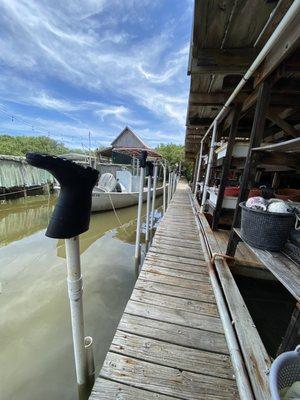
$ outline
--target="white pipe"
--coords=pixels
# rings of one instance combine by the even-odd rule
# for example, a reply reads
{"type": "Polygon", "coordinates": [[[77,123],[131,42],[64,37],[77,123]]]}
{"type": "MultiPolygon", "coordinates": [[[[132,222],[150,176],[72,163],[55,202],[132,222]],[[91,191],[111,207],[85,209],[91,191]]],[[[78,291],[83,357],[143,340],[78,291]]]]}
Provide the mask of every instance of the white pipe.
{"type": "Polygon", "coordinates": [[[197,193],[197,185],[199,180],[201,168],[202,160],[203,147],[203,143],[201,140],[200,149],[198,163],[196,177],[195,182],[194,193],[195,197],[197,193]]]}
{"type": "Polygon", "coordinates": [[[166,163],[164,163],[163,166],[163,214],[165,214],[166,210],[166,163]]]}
{"type": "Polygon", "coordinates": [[[175,170],[173,173],[173,196],[176,190],[177,182],[177,176],[175,170]]]}
{"type": "Polygon", "coordinates": [[[150,235],[152,234],[154,223],[155,201],[156,199],[157,177],[157,175],[158,167],[156,161],[154,164],[154,174],[153,183],[152,200],[151,211],[150,230],[150,235]]]}
{"type": "Polygon", "coordinates": [[[294,1],[264,46],[239,83],[218,114],[212,123],[203,137],[201,141],[204,141],[216,122],[218,122],[230,105],[234,99],[265,58],[269,52],[273,47],[280,39],[283,34],[290,24],[300,11],[300,0],[294,0],[294,1]]]}
{"type": "Polygon", "coordinates": [[[150,217],[150,213],[151,195],[151,177],[150,174],[147,178],[148,182],[147,183],[147,194],[146,213],[146,231],[145,236],[146,246],[146,250],[148,250],[149,242],[149,231],[150,217]]]}
{"type": "Polygon", "coordinates": [[[145,172],[145,168],[140,168],[140,175],[139,194],[138,201],[137,222],[136,233],[135,254],[135,264],[137,271],[138,269],[140,264],[141,258],[141,246],[140,242],[141,230],[142,210],[143,198],[144,180],[145,172]]]}
{"type": "Polygon", "coordinates": [[[170,201],[170,195],[171,181],[170,182],[171,178],[170,170],[168,167],[168,188],[167,192],[168,196],[167,201],[167,205],[169,205],[170,201]]]}
{"type": "Polygon", "coordinates": [[[76,372],[78,387],[84,387],[87,383],[87,371],[85,346],[83,310],[82,297],[82,281],[80,260],[79,239],[77,236],[69,239],[65,239],[66,250],[67,272],[68,293],[70,302],[72,330],[76,372]]]}
{"type": "Polygon", "coordinates": [[[215,122],[213,129],[213,133],[211,139],[210,149],[209,154],[207,167],[206,169],[205,180],[203,188],[202,198],[201,205],[201,212],[203,212],[203,208],[206,201],[207,191],[208,186],[209,182],[211,169],[213,160],[213,156],[215,145],[217,130],[217,122],[215,122]]]}
{"type": "Polygon", "coordinates": [[[93,339],[91,336],[87,336],[84,341],[85,345],[86,359],[87,370],[89,385],[90,389],[91,389],[94,383],[95,379],[95,366],[94,362],[93,345],[93,339]]]}

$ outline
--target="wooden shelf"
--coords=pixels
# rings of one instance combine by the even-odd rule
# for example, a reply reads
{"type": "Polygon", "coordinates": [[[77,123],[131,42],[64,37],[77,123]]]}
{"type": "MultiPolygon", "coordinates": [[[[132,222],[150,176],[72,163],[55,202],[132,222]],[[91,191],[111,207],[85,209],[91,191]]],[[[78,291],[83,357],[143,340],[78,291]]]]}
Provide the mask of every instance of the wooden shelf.
{"type": "Polygon", "coordinates": [[[296,153],[300,152],[300,138],[296,138],[294,139],[274,144],[272,144],[265,146],[253,148],[252,151],[278,152],[281,152],[296,153]]]}
{"type": "Polygon", "coordinates": [[[300,299],[300,266],[295,263],[288,258],[284,253],[280,252],[271,252],[252,247],[244,241],[239,228],[234,228],[234,230],[239,237],[255,255],[266,267],[286,288],[293,296],[299,303],[300,299]]]}

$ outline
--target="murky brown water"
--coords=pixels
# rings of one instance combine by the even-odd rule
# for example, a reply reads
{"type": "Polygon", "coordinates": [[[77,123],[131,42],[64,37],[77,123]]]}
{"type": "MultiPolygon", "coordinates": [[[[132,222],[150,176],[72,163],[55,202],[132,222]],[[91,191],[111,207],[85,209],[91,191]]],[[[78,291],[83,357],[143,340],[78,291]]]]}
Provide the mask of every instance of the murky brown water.
{"type": "MultiPolygon", "coordinates": [[[[0,305],[0,400],[75,400],[76,390],[69,308],[66,280],[65,250],[63,241],[50,239],[43,235],[55,203],[54,197],[37,196],[31,198],[15,200],[7,204],[0,204],[0,280],[1,284],[0,305]]],[[[82,268],[84,285],[84,304],[86,335],[94,336],[96,371],[98,373],[124,308],[133,288],[135,280],[134,261],[134,245],[136,206],[117,211],[122,227],[113,212],[93,214],[89,231],[81,235],[82,268]]]]}

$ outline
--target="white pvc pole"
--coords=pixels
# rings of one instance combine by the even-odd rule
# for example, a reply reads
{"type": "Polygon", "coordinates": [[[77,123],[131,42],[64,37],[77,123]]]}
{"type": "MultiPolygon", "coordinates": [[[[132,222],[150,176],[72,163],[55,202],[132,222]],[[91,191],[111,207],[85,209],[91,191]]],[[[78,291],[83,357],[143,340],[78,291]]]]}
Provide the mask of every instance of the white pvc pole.
{"type": "Polygon", "coordinates": [[[85,338],[85,346],[86,358],[87,370],[89,385],[89,386],[91,390],[95,380],[95,368],[93,350],[93,338],[89,336],[88,336],[86,337],[85,338]]]}
{"type": "Polygon", "coordinates": [[[65,239],[67,267],[67,279],[71,313],[71,319],[75,362],[77,381],[79,388],[79,392],[81,392],[83,388],[87,383],[87,367],[85,345],[83,312],[82,295],[82,281],[80,260],[79,241],[78,236],[69,239],[65,239]]]}
{"type": "Polygon", "coordinates": [[[168,189],[167,193],[168,195],[167,204],[169,205],[171,198],[170,192],[171,184],[171,180],[170,182],[171,178],[170,170],[168,167],[168,189]]]}
{"type": "Polygon", "coordinates": [[[195,182],[194,193],[195,197],[197,193],[197,188],[199,180],[201,168],[202,161],[203,147],[203,143],[201,140],[200,149],[198,163],[196,177],[195,182]]]}
{"type": "Polygon", "coordinates": [[[166,199],[167,201],[166,196],[166,163],[164,163],[163,166],[163,214],[165,214],[166,210],[166,199]]]}
{"type": "Polygon", "coordinates": [[[143,199],[144,179],[145,173],[145,168],[140,168],[140,176],[139,195],[138,202],[137,221],[136,234],[135,255],[135,264],[137,271],[138,269],[140,264],[141,258],[141,247],[140,243],[141,229],[142,209],[143,199]]]}
{"type": "Polygon", "coordinates": [[[153,229],[154,223],[155,202],[156,196],[157,179],[157,175],[158,167],[156,161],[154,164],[153,183],[152,203],[151,207],[151,211],[150,230],[150,236],[151,234],[153,229]]]}
{"type": "Polygon", "coordinates": [[[203,188],[202,198],[201,205],[201,212],[203,212],[203,208],[205,204],[207,195],[207,191],[209,182],[212,165],[213,159],[213,155],[215,147],[215,143],[217,131],[217,122],[215,122],[213,126],[213,131],[211,139],[210,149],[209,153],[208,162],[206,170],[205,180],[203,188]]]}
{"type": "Polygon", "coordinates": [[[146,231],[145,236],[146,246],[146,250],[148,250],[149,242],[150,239],[149,234],[150,215],[151,196],[151,177],[150,174],[147,178],[148,182],[147,183],[147,195],[146,214],[146,231]]]}

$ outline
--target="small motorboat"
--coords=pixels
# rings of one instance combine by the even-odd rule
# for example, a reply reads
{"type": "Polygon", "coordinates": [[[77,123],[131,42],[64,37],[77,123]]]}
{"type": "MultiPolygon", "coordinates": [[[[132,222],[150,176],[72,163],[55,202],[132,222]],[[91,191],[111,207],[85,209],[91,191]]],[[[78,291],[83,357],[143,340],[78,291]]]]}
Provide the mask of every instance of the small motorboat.
{"type": "MultiPolygon", "coordinates": [[[[108,173],[101,175],[98,185],[93,189],[92,198],[92,212],[107,211],[109,210],[122,208],[138,204],[139,191],[138,190],[140,176],[133,176],[130,171],[124,170],[116,171],[116,179],[112,174],[108,173]]],[[[163,186],[156,188],[156,197],[163,196],[163,186]]],[[[143,197],[143,201],[145,202],[147,198],[147,188],[144,188],[143,197]]]]}

